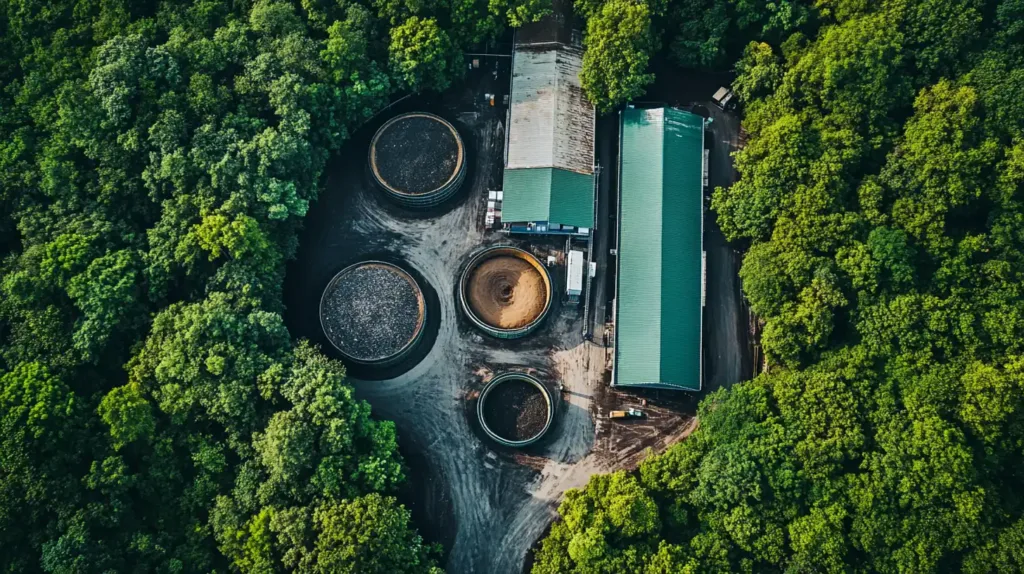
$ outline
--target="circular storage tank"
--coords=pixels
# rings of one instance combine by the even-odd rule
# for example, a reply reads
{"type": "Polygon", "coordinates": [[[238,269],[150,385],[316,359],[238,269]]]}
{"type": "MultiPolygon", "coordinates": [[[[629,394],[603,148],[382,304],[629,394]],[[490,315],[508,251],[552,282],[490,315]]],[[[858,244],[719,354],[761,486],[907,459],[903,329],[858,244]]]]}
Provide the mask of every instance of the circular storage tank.
{"type": "Polygon", "coordinates": [[[495,377],[485,386],[478,400],[477,409],[478,418],[485,433],[499,444],[512,447],[522,447],[535,443],[548,431],[554,417],[554,406],[551,395],[541,382],[529,375],[518,373],[505,373],[495,377]]]}
{"type": "Polygon", "coordinates": [[[363,365],[386,366],[398,363],[413,350],[422,337],[426,320],[426,307],[423,292],[413,277],[398,266],[380,261],[367,261],[354,264],[342,270],[329,282],[322,295],[320,306],[320,319],[323,332],[332,346],[348,360],[363,365]]]}
{"type": "Polygon", "coordinates": [[[498,246],[486,249],[472,258],[461,276],[459,288],[460,304],[467,317],[478,327],[488,334],[497,338],[512,339],[525,336],[538,328],[550,310],[552,299],[552,282],[546,267],[533,255],[521,249],[507,246],[498,246]]]}
{"type": "Polygon", "coordinates": [[[462,140],[453,125],[436,115],[422,112],[413,112],[400,115],[386,122],[376,133],[371,141],[369,153],[369,165],[376,184],[391,198],[405,207],[414,208],[425,208],[439,205],[454,195],[462,184],[466,171],[465,152],[462,140]]]}

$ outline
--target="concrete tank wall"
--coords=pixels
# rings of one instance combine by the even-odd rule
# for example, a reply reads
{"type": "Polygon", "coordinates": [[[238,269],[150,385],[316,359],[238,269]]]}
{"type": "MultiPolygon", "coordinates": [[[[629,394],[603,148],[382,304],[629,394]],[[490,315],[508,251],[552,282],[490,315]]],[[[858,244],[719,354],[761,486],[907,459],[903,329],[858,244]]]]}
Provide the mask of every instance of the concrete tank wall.
{"type": "Polygon", "coordinates": [[[500,339],[514,339],[523,337],[535,331],[542,325],[552,306],[553,294],[553,282],[547,269],[535,256],[524,250],[510,246],[492,246],[476,254],[472,257],[461,275],[459,283],[459,303],[465,316],[477,327],[489,335],[500,339]],[[484,320],[473,310],[468,297],[468,291],[471,287],[470,281],[475,270],[487,260],[498,256],[511,256],[526,261],[539,272],[545,285],[546,297],[542,311],[536,319],[524,326],[516,328],[502,328],[489,323],[484,320]]]}
{"type": "Polygon", "coordinates": [[[424,112],[412,112],[397,116],[389,120],[377,130],[371,141],[368,157],[368,162],[375,184],[391,199],[402,206],[413,209],[424,209],[440,205],[452,197],[460,189],[466,175],[466,161],[465,148],[460,135],[452,124],[438,116],[424,112]],[[458,151],[455,170],[447,181],[436,189],[422,193],[413,193],[395,188],[386,181],[378,169],[377,160],[377,144],[382,135],[395,124],[404,120],[416,117],[422,117],[429,118],[441,124],[449,130],[455,139],[458,151]]]}

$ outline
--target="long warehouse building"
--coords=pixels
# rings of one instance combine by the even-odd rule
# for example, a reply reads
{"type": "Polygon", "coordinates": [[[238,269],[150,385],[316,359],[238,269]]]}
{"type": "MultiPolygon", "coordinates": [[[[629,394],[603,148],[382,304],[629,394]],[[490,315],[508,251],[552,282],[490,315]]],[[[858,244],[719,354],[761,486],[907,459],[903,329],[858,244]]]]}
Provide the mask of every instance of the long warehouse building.
{"type": "Polygon", "coordinates": [[[614,386],[661,388],[698,391],[702,388],[702,332],[704,276],[703,231],[703,155],[704,121],[700,116],[671,108],[643,109],[630,108],[621,112],[617,269],[616,275],[614,386]]]}

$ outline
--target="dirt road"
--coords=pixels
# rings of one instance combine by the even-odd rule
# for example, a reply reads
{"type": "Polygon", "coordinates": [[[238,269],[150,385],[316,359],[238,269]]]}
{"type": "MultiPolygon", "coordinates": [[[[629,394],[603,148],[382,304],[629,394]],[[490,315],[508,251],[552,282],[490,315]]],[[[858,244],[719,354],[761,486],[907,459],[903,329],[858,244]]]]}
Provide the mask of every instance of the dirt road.
{"type": "MultiPolygon", "coordinates": [[[[709,392],[751,377],[752,363],[746,314],[738,274],[742,256],[727,243],[716,221],[716,214],[709,209],[705,214],[706,286],[705,315],[705,390],[709,392]]],[[[739,119],[735,115],[723,112],[709,102],[705,102],[704,108],[709,110],[714,121],[711,126],[713,141],[710,156],[710,187],[731,185],[737,177],[730,154],[739,146],[739,119]]]]}

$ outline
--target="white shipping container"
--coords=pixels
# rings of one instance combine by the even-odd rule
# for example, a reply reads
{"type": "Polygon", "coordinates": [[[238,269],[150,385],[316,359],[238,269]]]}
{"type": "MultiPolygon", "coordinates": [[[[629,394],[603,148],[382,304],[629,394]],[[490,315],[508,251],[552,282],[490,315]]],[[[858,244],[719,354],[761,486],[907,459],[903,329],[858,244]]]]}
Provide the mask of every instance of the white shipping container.
{"type": "Polygon", "coordinates": [[[569,251],[568,264],[567,292],[570,296],[574,295],[578,295],[582,293],[583,284],[584,262],[584,255],[582,251],[574,250],[569,251]]]}

